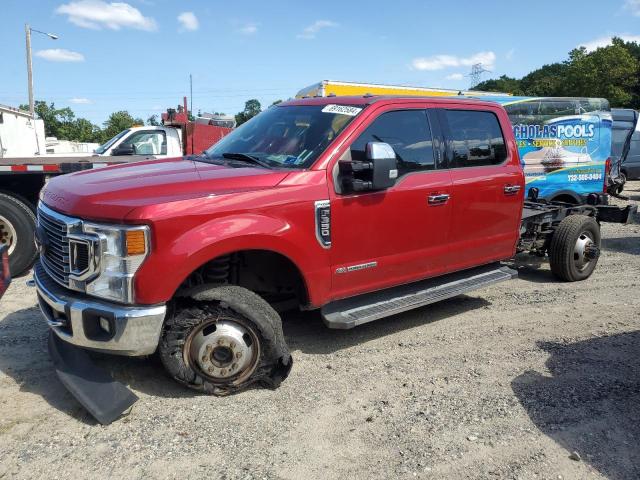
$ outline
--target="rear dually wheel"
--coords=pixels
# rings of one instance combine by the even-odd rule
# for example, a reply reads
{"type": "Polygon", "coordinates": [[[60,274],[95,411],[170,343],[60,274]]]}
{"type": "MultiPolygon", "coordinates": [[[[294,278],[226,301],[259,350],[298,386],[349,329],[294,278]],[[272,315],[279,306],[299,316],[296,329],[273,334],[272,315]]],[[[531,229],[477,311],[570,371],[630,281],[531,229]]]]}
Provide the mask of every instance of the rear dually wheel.
{"type": "Polygon", "coordinates": [[[594,218],[583,215],[571,215],[562,220],[552,237],[549,249],[550,266],[553,274],[561,280],[572,282],[587,279],[593,272],[599,259],[601,238],[599,225],[594,218]]]}

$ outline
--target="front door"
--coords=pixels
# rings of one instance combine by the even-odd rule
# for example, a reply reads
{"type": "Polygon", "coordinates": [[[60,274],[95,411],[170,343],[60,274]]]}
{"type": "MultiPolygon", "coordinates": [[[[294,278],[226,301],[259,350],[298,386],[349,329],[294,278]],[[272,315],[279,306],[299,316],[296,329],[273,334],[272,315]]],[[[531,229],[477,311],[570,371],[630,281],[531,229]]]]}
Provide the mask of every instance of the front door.
{"type": "Polygon", "coordinates": [[[451,190],[450,171],[438,169],[438,141],[434,149],[432,130],[424,107],[417,109],[414,103],[413,109],[397,110],[382,110],[354,140],[347,151],[341,156],[341,160],[364,160],[366,144],[370,142],[386,142],[394,148],[398,164],[398,179],[393,187],[380,192],[335,193],[331,198],[332,234],[332,292],[335,299],[375,290],[441,273],[446,267],[448,252],[447,240],[451,210],[448,200],[451,190]]]}

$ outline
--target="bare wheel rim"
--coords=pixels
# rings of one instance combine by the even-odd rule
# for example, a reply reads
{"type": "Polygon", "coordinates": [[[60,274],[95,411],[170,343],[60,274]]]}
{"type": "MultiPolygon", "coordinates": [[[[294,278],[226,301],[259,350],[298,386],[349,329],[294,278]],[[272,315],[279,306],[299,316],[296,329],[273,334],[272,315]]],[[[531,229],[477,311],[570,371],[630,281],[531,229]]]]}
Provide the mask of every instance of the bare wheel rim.
{"type": "Polygon", "coordinates": [[[240,384],[251,376],[257,366],[260,355],[260,346],[258,338],[253,329],[234,318],[226,317],[220,317],[206,320],[191,332],[186,341],[183,352],[187,363],[209,381],[217,385],[240,384]]]}
{"type": "Polygon", "coordinates": [[[582,232],[578,237],[574,249],[573,258],[576,268],[581,272],[588,268],[595,259],[593,255],[593,251],[596,246],[590,232],[582,232]]]}
{"type": "Polygon", "coordinates": [[[11,255],[15,249],[17,242],[17,234],[15,229],[11,223],[4,217],[0,215],[0,245],[6,245],[8,248],[8,254],[11,255]]]}

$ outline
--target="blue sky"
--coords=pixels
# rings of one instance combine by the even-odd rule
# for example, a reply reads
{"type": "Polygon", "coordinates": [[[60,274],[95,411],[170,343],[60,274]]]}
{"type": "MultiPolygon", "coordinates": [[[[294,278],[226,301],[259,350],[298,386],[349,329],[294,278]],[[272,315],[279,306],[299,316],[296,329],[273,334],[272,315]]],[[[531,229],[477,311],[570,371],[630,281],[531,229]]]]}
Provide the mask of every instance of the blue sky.
{"type": "Polygon", "coordinates": [[[258,98],[264,105],[294,96],[299,89],[324,79],[456,88],[468,88],[470,64],[480,61],[493,72],[484,76],[521,76],[542,64],[563,60],[571,49],[583,44],[593,49],[615,34],[640,41],[640,0],[540,0],[530,3],[489,0],[454,0],[442,1],[398,0],[391,2],[328,0],[322,2],[282,1],[162,0],[125,0],[114,3],[97,0],[37,1],[0,0],[1,23],[0,36],[2,71],[0,78],[0,104],[14,106],[27,102],[24,25],[60,35],[56,41],[35,33],[33,37],[35,97],[73,108],[76,114],[101,125],[110,112],[125,109],[144,119],[178,103],[189,91],[189,73],[194,75],[194,110],[235,113],[242,109],[245,99],[258,98]]]}

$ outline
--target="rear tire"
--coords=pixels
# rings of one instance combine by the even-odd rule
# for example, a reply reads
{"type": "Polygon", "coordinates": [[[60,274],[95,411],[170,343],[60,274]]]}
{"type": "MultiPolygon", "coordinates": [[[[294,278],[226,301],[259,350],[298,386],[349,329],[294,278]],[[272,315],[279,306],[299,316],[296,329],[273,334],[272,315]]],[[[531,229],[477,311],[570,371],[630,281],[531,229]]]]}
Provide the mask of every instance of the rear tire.
{"type": "Polygon", "coordinates": [[[24,202],[10,195],[4,193],[0,193],[0,244],[7,245],[9,252],[9,263],[12,276],[18,276],[24,273],[31,268],[37,256],[37,250],[34,242],[36,223],[36,218],[31,208],[24,202]]]}
{"type": "Polygon", "coordinates": [[[597,264],[601,242],[600,227],[594,218],[583,215],[571,215],[562,220],[552,237],[549,252],[551,271],[559,279],[570,282],[584,280],[592,274],[597,264]]]}
{"type": "Polygon", "coordinates": [[[285,342],[280,317],[267,302],[249,290],[234,286],[204,288],[192,294],[190,298],[180,300],[175,312],[167,319],[163,328],[159,349],[160,358],[167,371],[174,379],[190,388],[219,396],[224,396],[244,389],[257,382],[275,389],[288,375],[293,363],[285,342]]]}

